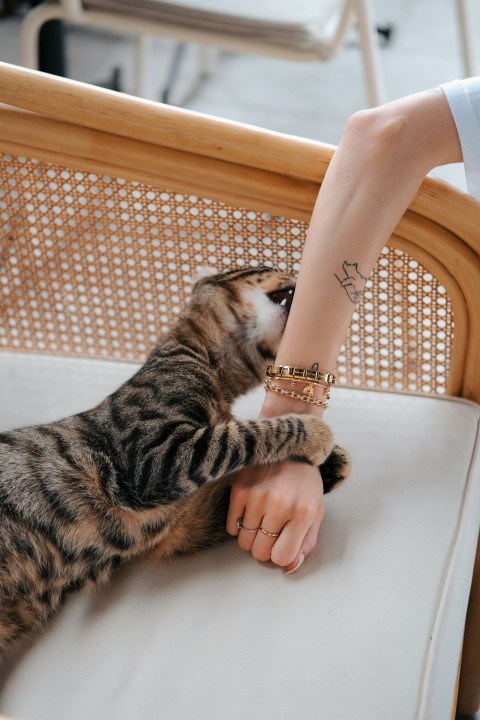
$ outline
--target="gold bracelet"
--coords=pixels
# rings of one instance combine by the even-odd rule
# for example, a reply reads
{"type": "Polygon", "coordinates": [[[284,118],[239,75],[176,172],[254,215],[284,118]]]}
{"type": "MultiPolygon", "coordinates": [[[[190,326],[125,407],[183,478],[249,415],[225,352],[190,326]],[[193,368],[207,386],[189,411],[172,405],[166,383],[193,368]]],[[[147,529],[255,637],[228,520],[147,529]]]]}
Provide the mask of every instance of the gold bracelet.
{"type": "Polygon", "coordinates": [[[292,386],[295,386],[296,380],[307,381],[308,385],[304,388],[303,393],[308,395],[313,396],[313,385],[321,386],[326,392],[326,399],[330,399],[330,394],[331,384],[336,383],[336,377],[331,373],[325,373],[318,370],[318,365],[316,362],[311,369],[300,368],[295,366],[279,365],[277,366],[273,365],[268,367],[266,373],[268,377],[278,380],[290,380],[292,386]]]}
{"type": "Polygon", "coordinates": [[[284,375],[272,374],[267,374],[271,379],[280,380],[284,382],[289,382],[293,385],[300,381],[303,385],[306,381],[310,385],[324,388],[326,390],[330,389],[330,385],[327,381],[307,379],[303,378],[290,378],[284,375]]]}
{"type": "MultiPolygon", "coordinates": [[[[314,393],[314,387],[318,387],[322,388],[325,392],[325,396],[327,400],[330,398],[330,385],[325,382],[308,380],[306,386],[304,386],[302,391],[304,395],[308,395],[313,397],[314,393]]],[[[282,382],[289,382],[292,387],[296,387],[295,386],[298,380],[291,380],[288,378],[276,375],[274,375],[269,378],[275,380],[282,382]]],[[[306,382],[303,379],[302,386],[306,382]]]]}
{"type": "Polygon", "coordinates": [[[268,378],[267,378],[264,385],[265,389],[273,391],[279,394],[287,396],[296,399],[300,400],[303,402],[325,408],[325,410],[329,406],[327,402],[323,400],[315,398],[309,395],[298,393],[292,390],[289,390],[279,387],[268,378]]]}
{"type": "Polygon", "coordinates": [[[308,369],[285,365],[272,365],[268,367],[266,372],[267,376],[272,377],[292,379],[303,380],[307,380],[315,382],[325,382],[329,385],[334,385],[336,382],[336,378],[334,374],[330,373],[326,373],[313,369],[308,369]]]}

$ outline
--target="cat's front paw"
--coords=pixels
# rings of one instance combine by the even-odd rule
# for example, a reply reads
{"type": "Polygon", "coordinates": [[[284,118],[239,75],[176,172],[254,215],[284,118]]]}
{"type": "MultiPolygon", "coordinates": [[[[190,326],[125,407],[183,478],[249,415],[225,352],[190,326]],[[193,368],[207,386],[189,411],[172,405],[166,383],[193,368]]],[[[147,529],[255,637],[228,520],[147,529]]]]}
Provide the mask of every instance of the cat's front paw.
{"type": "Polygon", "coordinates": [[[327,424],[318,417],[309,415],[301,416],[306,433],[305,452],[311,462],[316,465],[321,465],[331,453],[334,444],[332,432],[327,424]]]}
{"type": "Polygon", "coordinates": [[[329,492],[336,486],[342,483],[349,475],[351,467],[351,461],[349,453],[339,446],[335,445],[332,451],[321,465],[319,469],[322,477],[325,494],[329,492]]]}

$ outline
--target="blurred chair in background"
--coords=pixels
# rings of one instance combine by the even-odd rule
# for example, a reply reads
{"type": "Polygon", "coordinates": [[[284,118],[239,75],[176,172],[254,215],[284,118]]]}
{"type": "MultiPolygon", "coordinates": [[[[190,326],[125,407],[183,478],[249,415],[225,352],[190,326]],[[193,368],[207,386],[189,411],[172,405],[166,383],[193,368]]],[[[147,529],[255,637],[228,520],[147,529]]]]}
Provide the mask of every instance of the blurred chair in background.
{"type": "MultiPolygon", "coordinates": [[[[54,19],[61,19],[75,24],[134,34],[136,38],[135,48],[134,95],[145,96],[145,74],[146,36],[151,35],[173,38],[182,43],[196,43],[229,51],[265,55],[301,61],[327,61],[343,47],[352,27],[357,27],[369,105],[373,106],[385,101],[384,83],[371,0],[315,0],[309,3],[299,1],[280,4],[275,0],[245,0],[240,8],[230,0],[179,0],[175,2],[163,2],[159,0],[144,0],[140,3],[123,0],[60,0],[56,2],[42,2],[27,13],[21,27],[21,64],[37,70],[39,33],[43,24],[54,19]]],[[[177,48],[170,75],[175,75],[175,67],[181,59],[181,49],[177,48]]]]}

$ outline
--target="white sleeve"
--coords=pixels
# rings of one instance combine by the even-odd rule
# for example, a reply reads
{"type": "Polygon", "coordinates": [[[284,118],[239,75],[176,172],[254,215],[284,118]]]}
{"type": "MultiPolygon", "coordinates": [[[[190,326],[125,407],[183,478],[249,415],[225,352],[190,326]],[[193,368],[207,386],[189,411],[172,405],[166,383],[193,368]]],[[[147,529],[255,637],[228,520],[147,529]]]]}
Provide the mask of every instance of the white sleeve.
{"type": "Polygon", "coordinates": [[[448,102],[458,131],[464,162],[468,190],[470,194],[480,201],[480,76],[464,80],[456,80],[439,86],[444,93],[448,102]]]}

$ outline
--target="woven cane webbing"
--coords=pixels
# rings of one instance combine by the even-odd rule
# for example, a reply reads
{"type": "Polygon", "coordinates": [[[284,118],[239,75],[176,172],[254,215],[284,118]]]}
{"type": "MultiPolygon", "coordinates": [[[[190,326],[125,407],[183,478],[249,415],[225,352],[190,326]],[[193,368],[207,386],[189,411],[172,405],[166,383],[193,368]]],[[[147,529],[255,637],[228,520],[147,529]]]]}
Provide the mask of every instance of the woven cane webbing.
{"type": "MultiPolygon", "coordinates": [[[[0,349],[53,353],[141,361],[162,332],[166,331],[189,297],[192,279],[200,267],[208,265],[220,270],[241,266],[270,265],[297,271],[306,227],[302,222],[229,206],[222,203],[115,178],[105,177],[5,154],[0,157],[0,349]]],[[[453,321],[451,303],[444,289],[424,267],[397,249],[385,248],[354,316],[349,338],[339,358],[337,372],[341,383],[374,387],[444,393],[449,367],[453,321]]]]}
{"type": "Polygon", "coordinates": [[[338,360],[338,372],[340,377],[350,385],[443,394],[445,390],[450,365],[453,334],[453,314],[450,300],[444,288],[420,263],[401,251],[387,247],[383,252],[368,282],[362,298],[353,317],[349,334],[338,360]]]}

